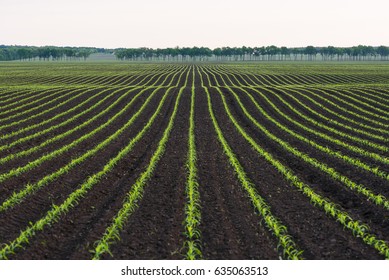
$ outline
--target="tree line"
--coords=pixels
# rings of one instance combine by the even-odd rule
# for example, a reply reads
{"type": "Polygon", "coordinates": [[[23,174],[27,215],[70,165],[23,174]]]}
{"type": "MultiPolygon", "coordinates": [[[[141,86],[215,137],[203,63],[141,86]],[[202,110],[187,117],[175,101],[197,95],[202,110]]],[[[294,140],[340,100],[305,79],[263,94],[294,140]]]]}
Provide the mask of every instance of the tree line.
{"type": "Polygon", "coordinates": [[[97,52],[104,51],[104,49],[91,48],[69,47],[62,47],[48,46],[42,47],[20,46],[10,46],[0,45],[0,61],[25,60],[65,60],[85,60],[93,53],[97,52]]]}
{"type": "Polygon", "coordinates": [[[151,60],[174,61],[186,61],[190,60],[205,61],[209,60],[226,61],[246,61],[263,60],[268,61],[281,60],[336,60],[340,61],[363,60],[389,60],[389,47],[383,46],[375,47],[362,45],[344,48],[331,46],[325,47],[317,47],[311,46],[296,48],[279,47],[272,45],[273,46],[253,47],[226,47],[211,49],[206,47],[180,48],[179,47],[173,48],[158,49],[146,48],[138,48],[118,49],[114,50],[116,57],[121,60],[151,60]]]}
{"type": "Polygon", "coordinates": [[[15,60],[86,60],[93,53],[112,53],[120,60],[143,61],[251,61],[270,61],[297,60],[352,61],[389,60],[389,47],[385,46],[376,47],[360,45],[352,47],[336,47],[332,46],[324,47],[316,47],[312,46],[293,48],[272,46],[252,47],[225,47],[212,49],[205,47],[191,47],[159,48],[155,49],[151,48],[125,48],[113,49],[95,48],[61,47],[48,46],[42,47],[16,46],[8,46],[0,45],[0,61],[15,60]]]}

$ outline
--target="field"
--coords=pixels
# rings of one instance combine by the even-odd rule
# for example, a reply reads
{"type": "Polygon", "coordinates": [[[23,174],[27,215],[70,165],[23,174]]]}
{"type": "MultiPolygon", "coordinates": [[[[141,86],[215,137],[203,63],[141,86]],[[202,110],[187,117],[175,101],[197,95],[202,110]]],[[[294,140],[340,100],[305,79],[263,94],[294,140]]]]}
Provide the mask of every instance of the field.
{"type": "Polygon", "coordinates": [[[389,63],[234,63],[227,64],[197,63],[193,64],[111,63],[21,63],[0,63],[0,259],[384,259],[389,257],[389,63]]]}

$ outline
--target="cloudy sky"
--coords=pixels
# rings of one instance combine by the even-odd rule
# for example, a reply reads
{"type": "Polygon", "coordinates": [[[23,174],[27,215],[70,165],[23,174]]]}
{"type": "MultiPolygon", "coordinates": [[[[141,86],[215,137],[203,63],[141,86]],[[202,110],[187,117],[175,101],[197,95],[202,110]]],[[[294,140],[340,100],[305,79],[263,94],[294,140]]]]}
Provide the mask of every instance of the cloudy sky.
{"type": "Polygon", "coordinates": [[[206,46],[212,48],[224,46],[253,46],[272,45],[294,47],[310,45],[321,46],[333,45],[343,47],[361,44],[370,45],[389,45],[389,0],[321,0],[191,0],[107,0],[0,0],[0,44],[13,45],[27,45],[42,46],[46,45],[67,46],[91,46],[111,48],[122,47],[147,47],[206,46]]]}

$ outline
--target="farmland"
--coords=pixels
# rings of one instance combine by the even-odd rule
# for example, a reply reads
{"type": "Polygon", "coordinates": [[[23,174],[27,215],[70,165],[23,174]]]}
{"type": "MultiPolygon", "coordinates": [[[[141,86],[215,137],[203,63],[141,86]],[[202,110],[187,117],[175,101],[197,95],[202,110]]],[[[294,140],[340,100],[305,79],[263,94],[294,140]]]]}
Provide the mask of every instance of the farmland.
{"type": "Polygon", "coordinates": [[[73,63],[7,63],[0,63],[0,259],[385,259],[389,259],[389,66],[385,63],[284,62],[240,63],[73,63]]]}

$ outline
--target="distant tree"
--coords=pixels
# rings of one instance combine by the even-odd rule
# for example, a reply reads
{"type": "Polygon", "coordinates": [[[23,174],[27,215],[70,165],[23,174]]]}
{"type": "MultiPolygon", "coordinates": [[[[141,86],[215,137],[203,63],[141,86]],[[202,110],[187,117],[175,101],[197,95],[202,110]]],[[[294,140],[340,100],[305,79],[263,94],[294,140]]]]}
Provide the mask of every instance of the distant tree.
{"type": "Polygon", "coordinates": [[[322,57],[323,60],[327,60],[328,58],[328,48],[326,47],[320,47],[322,48],[318,49],[318,51],[322,57]]]}
{"type": "Polygon", "coordinates": [[[175,48],[170,49],[171,53],[171,55],[173,58],[174,60],[174,58],[178,60],[178,59],[180,52],[179,47],[175,47],[175,48]]]}
{"type": "Polygon", "coordinates": [[[364,46],[363,49],[363,54],[364,58],[370,60],[375,58],[377,54],[375,48],[371,46],[364,46]]]}
{"type": "Polygon", "coordinates": [[[23,60],[27,59],[28,55],[28,49],[26,48],[18,48],[16,51],[17,55],[19,60],[23,60]]]}
{"type": "Polygon", "coordinates": [[[321,55],[324,61],[325,60],[333,60],[336,54],[336,48],[332,46],[327,46],[329,47],[323,47],[318,50],[318,51],[321,55]]]}
{"type": "Polygon", "coordinates": [[[200,51],[198,47],[194,46],[196,47],[188,48],[188,54],[191,60],[196,60],[198,59],[200,55],[200,51]]]}
{"type": "Polygon", "coordinates": [[[91,52],[90,50],[86,49],[80,49],[77,54],[77,56],[84,59],[84,61],[90,56],[91,52]]]}
{"type": "Polygon", "coordinates": [[[294,60],[297,60],[298,59],[298,55],[302,55],[302,53],[301,48],[289,48],[290,55],[292,55],[294,60]]]}
{"type": "Polygon", "coordinates": [[[250,60],[252,60],[252,57],[254,52],[254,48],[250,47],[247,47],[245,50],[245,55],[249,57],[247,58],[250,60]]]}
{"type": "Polygon", "coordinates": [[[336,52],[336,48],[333,46],[329,46],[327,47],[328,53],[328,57],[329,55],[330,60],[333,60],[334,56],[335,58],[336,52]]]}
{"type": "Polygon", "coordinates": [[[383,46],[379,46],[376,51],[379,56],[380,54],[381,60],[386,60],[389,55],[389,47],[383,46]]]}
{"type": "Polygon", "coordinates": [[[118,49],[114,51],[114,55],[115,55],[117,59],[124,60],[126,58],[125,54],[125,50],[123,49],[118,49]]]}
{"type": "Polygon", "coordinates": [[[285,60],[286,58],[290,56],[290,50],[286,47],[284,46],[280,48],[281,58],[281,60],[285,60]]]}
{"type": "Polygon", "coordinates": [[[48,47],[42,47],[38,49],[38,56],[40,60],[42,59],[45,60],[47,59],[48,61],[51,55],[50,48],[48,47]]]}
{"type": "Polygon", "coordinates": [[[348,60],[351,60],[352,58],[353,50],[350,46],[350,48],[344,48],[344,52],[347,56],[348,60]]]}
{"type": "Polygon", "coordinates": [[[158,48],[154,51],[155,57],[158,59],[156,60],[160,60],[161,57],[164,57],[163,49],[159,48],[158,48]]]}
{"type": "Polygon", "coordinates": [[[362,55],[362,51],[363,47],[364,46],[361,45],[357,46],[351,47],[351,55],[353,60],[361,60],[362,55]]]}
{"type": "Polygon", "coordinates": [[[17,58],[17,54],[16,49],[12,47],[7,47],[9,48],[2,48],[0,53],[2,58],[2,60],[8,61],[9,60],[16,60],[17,58]]]}
{"type": "Polygon", "coordinates": [[[203,60],[207,59],[212,56],[212,50],[210,48],[204,47],[200,47],[199,50],[199,55],[201,60],[203,60]]]}
{"type": "Polygon", "coordinates": [[[304,51],[304,55],[305,53],[308,57],[308,60],[314,60],[316,57],[317,53],[317,49],[315,47],[311,46],[307,46],[304,51]]]}
{"type": "Polygon", "coordinates": [[[272,46],[265,47],[265,52],[267,56],[267,60],[274,60],[275,55],[277,55],[280,51],[280,49],[274,45],[270,45],[272,46]]]}
{"type": "Polygon", "coordinates": [[[190,48],[188,47],[182,47],[184,48],[180,48],[179,51],[180,55],[182,56],[182,60],[188,60],[190,53],[190,48]]]}
{"type": "Polygon", "coordinates": [[[222,52],[221,48],[216,48],[212,51],[213,55],[218,59],[216,60],[221,60],[222,52]]]}
{"type": "Polygon", "coordinates": [[[388,59],[389,53],[389,48],[385,46],[376,47],[361,45],[355,46],[348,48],[340,48],[332,46],[324,47],[320,47],[308,46],[304,48],[288,48],[284,46],[280,48],[274,45],[258,47],[228,47],[216,48],[212,50],[206,47],[189,47],[161,48],[155,49],[143,47],[144,48],[112,49],[108,50],[104,49],[76,47],[58,47],[50,46],[40,47],[18,46],[10,46],[0,45],[0,60],[32,60],[37,57],[41,60],[61,60],[65,58],[67,60],[75,58],[86,60],[93,53],[98,51],[106,53],[114,53],[117,59],[126,60],[148,60],[168,60],[197,61],[195,60],[203,61],[211,59],[232,61],[257,60],[285,60],[289,59],[300,60],[304,60],[304,55],[310,60],[314,60],[318,52],[324,60],[346,60],[372,60],[379,59],[384,60],[388,59]]]}
{"type": "Polygon", "coordinates": [[[62,48],[54,47],[50,47],[50,52],[52,60],[58,60],[63,57],[64,53],[62,48]]]}
{"type": "Polygon", "coordinates": [[[250,53],[249,50],[250,49],[245,46],[243,46],[240,48],[241,56],[240,60],[244,61],[246,60],[246,56],[250,53]]]}
{"type": "Polygon", "coordinates": [[[343,60],[343,57],[345,53],[345,49],[343,48],[338,48],[340,47],[336,48],[335,49],[335,54],[337,57],[338,62],[339,60],[343,60]]]}
{"type": "Polygon", "coordinates": [[[66,59],[71,59],[75,57],[76,55],[76,51],[72,48],[66,48],[63,50],[64,56],[65,54],[66,59]]]}
{"type": "Polygon", "coordinates": [[[265,47],[256,47],[253,49],[253,53],[254,57],[260,58],[264,55],[266,51],[265,52],[265,47]]]}

